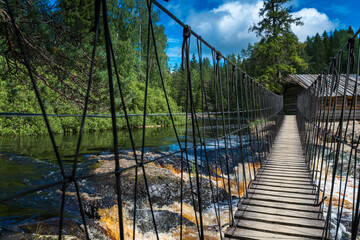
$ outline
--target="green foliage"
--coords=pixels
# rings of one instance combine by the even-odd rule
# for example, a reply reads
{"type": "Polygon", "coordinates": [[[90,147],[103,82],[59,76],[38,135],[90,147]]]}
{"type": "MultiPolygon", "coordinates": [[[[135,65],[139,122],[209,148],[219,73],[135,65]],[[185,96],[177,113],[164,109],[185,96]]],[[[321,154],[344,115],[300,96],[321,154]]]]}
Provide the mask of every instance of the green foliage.
{"type": "Polygon", "coordinates": [[[266,122],[266,120],[264,118],[260,118],[253,121],[250,121],[249,123],[251,132],[254,132],[257,126],[261,124],[266,122]]]}
{"type": "Polygon", "coordinates": [[[88,34],[94,25],[94,10],[95,1],[91,0],[63,0],[59,2],[59,6],[63,13],[63,21],[66,23],[64,24],[72,29],[71,33],[80,40],[83,36],[88,34]]]}
{"type": "MultiPolygon", "coordinates": [[[[17,79],[12,79],[9,82],[0,77],[0,95],[2,100],[0,102],[0,112],[31,113],[40,113],[40,109],[32,88],[29,84],[21,85],[17,79]]],[[[46,134],[47,130],[42,117],[2,117],[0,120],[0,136],[11,135],[35,135],[46,134]]],[[[136,77],[133,75],[133,79],[128,81],[124,90],[125,99],[127,107],[129,113],[142,113],[144,107],[145,93],[145,83],[136,81],[136,77]]],[[[48,114],[81,114],[81,109],[71,106],[69,102],[65,99],[59,99],[58,95],[51,91],[42,91],[41,95],[48,114]]],[[[80,131],[80,117],[49,117],[51,127],[54,133],[74,133],[80,131]]],[[[157,88],[148,88],[148,102],[147,113],[167,113],[168,110],[163,91],[157,88]]],[[[112,129],[111,120],[107,118],[86,118],[85,131],[91,132],[108,130],[112,129]]],[[[171,121],[169,117],[160,116],[158,117],[147,117],[146,125],[170,125],[171,121]]],[[[139,116],[130,118],[130,122],[132,127],[142,126],[143,117],[139,116]]],[[[170,98],[169,102],[171,109],[174,113],[180,112],[175,101],[170,98]]],[[[124,118],[118,118],[118,128],[124,128],[127,126],[124,118]]],[[[176,123],[184,123],[184,117],[174,116],[176,123]]],[[[123,114],[120,102],[118,100],[118,114],[123,114]]],[[[39,89],[47,89],[40,83],[39,89]]],[[[89,114],[96,114],[96,112],[89,112],[89,114]]]]}
{"type": "MultiPolygon", "coordinates": [[[[242,60],[240,64],[244,70],[265,84],[271,90],[280,93],[282,92],[282,85],[288,74],[306,73],[317,74],[321,73],[325,67],[329,64],[332,59],[345,44],[354,33],[353,29],[350,27],[346,30],[338,30],[328,33],[326,31],[319,35],[319,33],[312,37],[308,37],[305,43],[299,43],[297,38],[292,32],[290,28],[291,24],[302,25],[300,18],[293,18],[291,15],[291,7],[285,9],[284,4],[290,2],[289,0],[265,0],[264,5],[259,14],[262,18],[261,21],[249,29],[261,37],[261,40],[253,45],[249,45],[247,49],[243,50],[241,54],[242,60]]],[[[342,71],[346,70],[346,61],[342,61],[342,71]]],[[[356,44],[355,54],[358,54],[358,44],[356,44]]]]}
{"type": "MultiPolygon", "coordinates": [[[[302,56],[308,61],[309,67],[305,73],[319,74],[323,71],[325,67],[329,64],[332,59],[338,52],[347,42],[349,38],[353,36],[354,32],[351,26],[346,30],[344,29],[336,30],[333,32],[327,33],[325,30],[321,36],[318,32],[314,37],[308,37],[304,44],[305,50],[302,56]]],[[[358,44],[355,44],[355,54],[358,54],[358,44]]],[[[347,67],[343,66],[342,68],[344,72],[347,67]]],[[[358,38],[356,38],[356,42],[358,42],[358,38]]],[[[344,66],[346,63],[344,61],[344,66]]],[[[347,50],[344,51],[347,52],[347,50]]]]}
{"type": "MultiPolygon", "coordinates": [[[[172,97],[183,112],[187,111],[186,110],[186,100],[188,99],[187,90],[187,69],[183,70],[182,68],[175,64],[172,74],[172,88],[171,95],[172,97]]],[[[190,63],[191,79],[193,96],[195,108],[196,112],[202,112],[204,107],[204,111],[207,111],[205,103],[203,107],[202,92],[202,88],[200,72],[200,67],[199,62],[195,55],[193,55],[190,63]]],[[[202,61],[202,69],[205,95],[204,98],[206,97],[206,101],[210,111],[215,111],[215,105],[214,107],[215,99],[214,76],[214,67],[210,65],[210,60],[205,57],[202,61]]],[[[224,66],[220,66],[221,69],[222,79],[225,79],[225,71],[224,66]]],[[[190,108],[188,104],[188,112],[190,112],[190,108]]],[[[224,88],[226,87],[224,80],[224,88]]]]}
{"type": "Polygon", "coordinates": [[[282,5],[292,1],[290,0],[265,0],[264,3],[263,8],[261,8],[259,14],[263,19],[258,23],[249,29],[249,30],[253,31],[264,40],[272,39],[276,39],[282,36],[286,37],[287,34],[291,33],[291,24],[302,25],[303,23],[299,20],[302,18],[294,18],[291,16],[292,6],[286,8],[282,5]]]}
{"type": "MultiPolygon", "coordinates": [[[[94,32],[94,0],[63,0],[53,3],[46,1],[35,0],[31,6],[25,2],[17,2],[10,0],[17,22],[24,37],[24,43],[43,103],[48,114],[81,114],[83,109],[87,86],[94,32]]],[[[138,0],[109,0],[107,3],[109,24],[116,61],[125,103],[129,114],[142,113],[144,108],[145,92],[146,56],[147,31],[148,19],[146,2],[138,0]]],[[[0,35],[0,66],[0,112],[33,113],[40,113],[40,109],[22,59],[12,25],[7,20],[1,22],[0,35]]],[[[88,114],[108,114],[110,107],[106,55],[102,25],[101,25],[96,57],[88,114]]],[[[26,117],[22,118],[8,117],[0,119],[0,136],[7,135],[31,135],[46,134],[47,130],[42,117],[26,117]]],[[[150,58],[150,72],[147,113],[167,113],[168,109],[160,78],[154,52],[152,47],[150,58]]],[[[157,24],[160,16],[159,11],[154,11],[152,16],[155,30],[156,42],[164,78],[165,88],[171,89],[171,73],[167,67],[166,44],[166,37],[163,26],[157,24]]],[[[52,130],[56,133],[71,133],[80,131],[80,117],[49,117],[52,130]]],[[[111,119],[101,118],[86,118],[85,131],[100,131],[112,129],[111,119]]],[[[145,125],[171,125],[170,117],[148,117],[145,125]]],[[[120,98],[119,90],[116,83],[116,110],[118,114],[123,114],[122,104],[120,98]]],[[[132,127],[143,126],[143,117],[131,117],[130,122],[132,127]]],[[[169,101],[172,112],[181,112],[176,102],[170,97],[169,101]]],[[[126,128],[126,122],[124,118],[118,118],[118,128],[126,128]]],[[[175,116],[176,123],[184,123],[184,117],[175,116]]]]}
{"type": "Polygon", "coordinates": [[[263,18],[261,21],[249,29],[249,31],[253,31],[261,38],[260,42],[250,45],[247,50],[243,52],[245,58],[242,64],[251,75],[257,78],[271,90],[277,92],[281,92],[282,86],[281,87],[282,81],[286,75],[302,71],[308,67],[305,60],[301,58],[299,53],[301,49],[301,45],[295,35],[291,30],[291,24],[302,25],[300,18],[293,18],[291,14],[292,7],[286,8],[282,5],[287,3],[291,0],[268,0],[264,2],[264,6],[260,11],[259,15],[263,18]]]}

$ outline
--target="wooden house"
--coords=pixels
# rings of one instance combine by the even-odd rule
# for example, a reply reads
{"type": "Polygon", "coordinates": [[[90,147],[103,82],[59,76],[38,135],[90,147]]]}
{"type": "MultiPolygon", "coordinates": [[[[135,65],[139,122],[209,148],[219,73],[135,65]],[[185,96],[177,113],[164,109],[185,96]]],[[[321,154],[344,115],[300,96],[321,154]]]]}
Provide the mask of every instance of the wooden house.
{"type": "Polygon", "coordinates": [[[284,86],[283,98],[284,103],[283,105],[285,114],[290,115],[295,115],[297,111],[297,97],[302,93],[317,79],[318,75],[312,74],[292,74],[294,75],[289,75],[284,86]]]}
{"type": "MultiPolygon", "coordinates": [[[[349,112],[352,105],[352,115],[354,111],[354,107],[352,101],[356,95],[358,99],[356,104],[357,114],[356,118],[360,120],[360,76],[356,88],[356,75],[350,75],[346,92],[345,93],[346,75],[343,74],[337,82],[332,85],[332,81],[331,76],[322,79],[322,91],[318,93],[320,97],[325,99],[320,99],[319,104],[322,104],[323,108],[327,110],[330,106],[330,111],[334,109],[336,103],[336,115],[338,119],[341,113],[342,105],[344,97],[346,97],[345,106],[345,116],[348,117],[349,112]],[[336,83],[339,87],[337,88],[335,87],[336,83]]],[[[297,99],[299,95],[312,85],[319,75],[313,74],[294,74],[288,76],[285,83],[284,88],[283,97],[284,95],[284,108],[285,114],[291,115],[296,114],[297,110],[297,99]]]]}

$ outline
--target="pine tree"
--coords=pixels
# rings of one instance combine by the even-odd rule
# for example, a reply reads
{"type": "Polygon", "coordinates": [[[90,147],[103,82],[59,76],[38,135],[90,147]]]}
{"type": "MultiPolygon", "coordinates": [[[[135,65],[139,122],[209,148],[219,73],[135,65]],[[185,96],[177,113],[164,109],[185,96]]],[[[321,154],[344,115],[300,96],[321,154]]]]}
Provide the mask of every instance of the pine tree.
{"type": "Polygon", "coordinates": [[[303,23],[299,20],[302,18],[293,18],[290,13],[293,7],[285,8],[281,5],[291,1],[289,0],[265,0],[263,8],[260,9],[259,16],[263,17],[263,20],[262,20],[251,28],[249,29],[254,32],[263,39],[276,38],[285,34],[286,33],[291,32],[291,24],[302,25],[303,23]]]}
{"type": "Polygon", "coordinates": [[[255,75],[271,89],[277,91],[281,91],[281,84],[284,78],[288,74],[292,74],[307,67],[306,63],[298,54],[300,46],[297,38],[291,30],[291,24],[302,25],[300,18],[295,18],[291,15],[292,7],[285,8],[283,4],[290,2],[290,0],[266,0],[259,14],[262,18],[262,20],[248,30],[255,32],[257,36],[261,38],[260,42],[255,44],[251,49],[252,61],[256,64],[255,75]]]}
{"type": "Polygon", "coordinates": [[[323,69],[325,66],[325,59],[324,44],[322,39],[318,32],[314,37],[313,50],[312,48],[313,56],[312,63],[313,61],[312,72],[310,73],[318,74],[316,73],[321,73],[323,69]]]}
{"type": "Polygon", "coordinates": [[[63,15],[63,19],[66,25],[71,28],[71,32],[73,33],[73,36],[80,40],[89,33],[94,26],[94,6],[95,0],[63,0],[58,3],[63,15]]]}
{"type": "Polygon", "coordinates": [[[322,36],[323,42],[323,46],[324,50],[325,60],[324,58],[326,64],[330,62],[333,56],[332,55],[332,51],[331,47],[330,38],[327,32],[325,31],[324,31],[322,36]]]}

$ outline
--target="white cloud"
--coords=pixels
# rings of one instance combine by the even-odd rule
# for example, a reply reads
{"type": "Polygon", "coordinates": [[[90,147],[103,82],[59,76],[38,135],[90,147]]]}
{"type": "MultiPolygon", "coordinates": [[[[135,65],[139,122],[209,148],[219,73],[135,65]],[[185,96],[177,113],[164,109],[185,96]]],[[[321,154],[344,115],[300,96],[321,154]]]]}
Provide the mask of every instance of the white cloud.
{"type": "Polygon", "coordinates": [[[174,47],[169,47],[167,50],[167,56],[170,57],[180,57],[181,55],[181,48],[180,46],[176,46],[174,47]]]}
{"type": "Polygon", "coordinates": [[[262,0],[257,1],[251,1],[251,3],[245,3],[238,1],[227,2],[212,10],[207,12],[199,12],[191,11],[186,23],[193,27],[191,28],[224,54],[231,53],[239,53],[242,49],[247,48],[248,43],[254,43],[257,39],[255,33],[247,31],[255,23],[259,21],[259,11],[263,4],[262,0]]]}
{"type": "MultiPolygon", "coordinates": [[[[246,49],[249,43],[252,44],[259,41],[254,32],[249,32],[248,29],[256,23],[260,21],[259,12],[263,5],[263,0],[240,1],[238,0],[226,0],[217,7],[209,11],[201,11],[192,9],[188,9],[186,23],[190,25],[194,31],[205,39],[209,43],[224,54],[233,53],[239,54],[242,49],[246,49]]],[[[315,35],[317,32],[322,33],[324,30],[329,31],[335,29],[338,25],[338,21],[332,21],[325,13],[321,13],[314,8],[304,8],[299,11],[293,13],[293,17],[302,17],[302,21],[306,24],[302,26],[292,26],[292,29],[298,37],[300,41],[305,41],[306,37],[315,35]]],[[[181,55],[181,50],[178,48],[175,49],[171,43],[175,43],[174,39],[170,39],[170,47],[167,53],[174,57],[181,55]]],[[[176,5],[171,7],[179,13],[180,7],[176,5]]],[[[192,50],[196,51],[195,48],[196,44],[192,44],[192,50]]],[[[298,0],[294,0],[291,3],[296,5],[298,0]]]]}
{"type": "Polygon", "coordinates": [[[338,25],[339,24],[337,20],[333,21],[330,20],[328,16],[324,13],[321,13],[316,10],[318,9],[312,8],[304,8],[299,11],[293,13],[294,18],[295,17],[301,17],[302,22],[304,22],[304,26],[292,26],[292,29],[294,33],[298,36],[299,40],[303,42],[305,41],[307,36],[313,36],[317,33],[321,33],[326,30],[327,31],[334,30],[338,25]]]}
{"type": "Polygon", "coordinates": [[[168,38],[167,41],[169,43],[179,43],[182,41],[180,39],[174,38],[168,38]]]}

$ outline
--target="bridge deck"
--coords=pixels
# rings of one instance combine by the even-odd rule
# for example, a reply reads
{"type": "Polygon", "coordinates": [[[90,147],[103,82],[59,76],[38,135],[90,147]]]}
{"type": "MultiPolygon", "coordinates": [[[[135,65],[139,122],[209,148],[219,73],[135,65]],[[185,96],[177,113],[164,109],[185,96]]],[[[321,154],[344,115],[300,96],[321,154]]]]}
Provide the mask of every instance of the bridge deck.
{"type": "Polygon", "coordinates": [[[315,206],[315,196],[311,182],[310,173],[305,163],[304,157],[302,153],[299,135],[297,129],[296,120],[295,116],[286,116],[274,145],[273,150],[269,159],[259,171],[255,180],[251,185],[248,192],[248,197],[242,203],[235,215],[236,219],[236,227],[229,229],[225,235],[226,239],[318,239],[322,237],[324,221],[319,218],[319,207],[315,206]]]}

